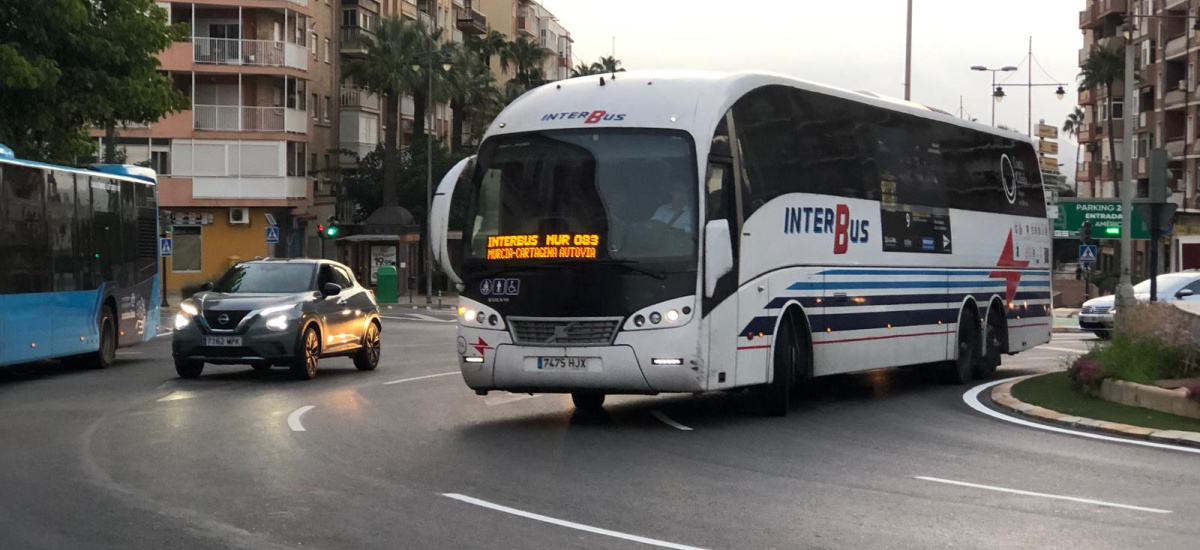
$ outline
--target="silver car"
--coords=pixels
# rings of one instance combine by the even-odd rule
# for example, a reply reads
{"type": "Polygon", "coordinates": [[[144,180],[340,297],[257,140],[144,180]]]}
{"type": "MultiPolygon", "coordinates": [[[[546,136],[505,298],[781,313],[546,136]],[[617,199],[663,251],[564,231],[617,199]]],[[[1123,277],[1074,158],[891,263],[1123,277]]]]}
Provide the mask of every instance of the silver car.
{"type": "MultiPolygon", "coordinates": [[[[1162,302],[1183,301],[1200,301],[1200,271],[1188,270],[1180,272],[1157,275],[1157,300],[1162,302]]],[[[1114,295],[1108,295],[1089,300],[1083,303],[1077,320],[1081,329],[1093,332],[1104,339],[1110,336],[1113,328],[1116,311],[1114,295]]],[[[1133,287],[1135,299],[1140,302],[1150,302],[1150,280],[1146,279],[1133,287]]]]}
{"type": "Polygon", "coordinates": [[[314,378],[320,357],[350,356],[358,370],[374,370],[379,362],[381,322],[377,305],[371,292],[359,285],[347,267],[335,262],[307,259],[268,259],[244,262],[233,266],[214,284],[205,285],[202,291],[181,303],[180,311],[174,320],[173,353],[176,371],[181,378],[197,378],[206,364],[248,364],[258,371],[276,366],[287,366],[298,380],[314,378]]]}

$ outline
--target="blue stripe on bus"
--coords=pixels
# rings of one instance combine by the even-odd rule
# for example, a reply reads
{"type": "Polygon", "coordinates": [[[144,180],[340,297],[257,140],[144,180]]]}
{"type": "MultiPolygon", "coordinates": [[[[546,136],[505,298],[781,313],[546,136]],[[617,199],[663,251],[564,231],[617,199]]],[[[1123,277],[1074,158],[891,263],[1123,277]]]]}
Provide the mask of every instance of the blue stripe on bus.
{"type": "Polygon", "coordinates": [[[920,288],[969,288],[978,287],[1001,286],[1006,282],[1002,279],[992,279],[981,281],[872,281],[850,282],[826,282],[822,283],[808,282],[798,282],[789,286],[788,290],[851,289],[897,289],[920,288]]]}
{"type": "MultiPolygon", "coordinates": [[[[795,301],[805,308],[822,307],[850,307],[934,303],[942,303],[961,302],[969,297],[974,297],[977,301],[990,299],[992,295],[978,295],[974,293],[944,293],[940,294],[869,295],[857,296],[849,296],[842,300],[832,299],[828,297],[808,296],[786,296],[773,299],[764,307],[768,309],[776,309],[784,306],[790,301],[795,301]],[[862,301],[855,301],[861,297],[862,301]],[[816,302],[819,298],[823,302],[816,302]]],[[[1029,292],[1017,292],[1014,297],[1014,301],[1033,300],[1050,300],[1051,292],[1031,291],[1029,292]]],[[[995,295],[1002,295],[998,291],[995,295]]]]}
{"type": "MultiPolygon", "coordinates": [[[[809,318],[812,332],[881,329],[888,328],[927,325],[957,322],[960,308],[933,307],[928,309],[917,310],[856,313],[852,311],[833,313],[810,313],[809,318]]],[[[778,317],[774,315],[755,316],[740,332],[740,336],[772,335],[778,317]]],[[[1038,304],[1030,306],[1016,306],[1006,309],[1006,318],[1010,320],[1029,317],[1048,317],[1052,314],[1049,305],[1038,304]]]]}
{"type": "MultiPolygon", "coordinates": [[[[821,275],[836,276],[871,275],[880,276],[894,275],[935,276],[988,276],[992,273],[1003,270],[1019,270],[1019,268],[1006,268],[998,267],[988,270],[933,270],[911,269],[860,269],[846,268],[832,269],[820,272],[821,275]]],[[[1022,277],[1049,277],[1049,273],[1044,270],[1022,272],[1022,277]]]]}

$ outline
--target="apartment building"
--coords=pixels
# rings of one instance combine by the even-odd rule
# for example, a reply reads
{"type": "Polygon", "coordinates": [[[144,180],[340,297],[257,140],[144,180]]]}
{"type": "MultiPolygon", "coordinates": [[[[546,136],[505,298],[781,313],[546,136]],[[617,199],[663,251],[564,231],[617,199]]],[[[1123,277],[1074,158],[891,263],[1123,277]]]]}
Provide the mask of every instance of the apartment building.
{"type": "MultiPolygon", "coordinates": [[[[572,40],[569,32],[550,11],[534,0],[465,0],[467,11],[481,14],[485,20],[486,28],[498,30],[510,40],[522,37],[535,41],[546,51],[547,55],[543,65],[543,75],[546,80],[557,80],[569,78],[572,65],[572,40]]],[[[503,83],[511,78],[513,74],[503,74],[498,59],[493,61],[492,68],[498,82],[503,83]]],[[[460,25],[464,22],[460,18],[460,25]]]]}
{"type": "MultiPolygon", "coordinates": [[[[1200,157],[1200,130],[1196,120],[1200,110],[1196,66],[1200,59],[1200,37],[1195,29],[1200,0],[1088,0],[1079,15],[1084,47],[1079,52],[1079,65],[1083,65],[1090,51],[1098,45],[1125,48],[1128,44],[1134,48],[1135,90],[1133,97],[1125,98],[1124,82],[1115,82],[1111,98],[1103,88],[1080,91],[1079,102],[1085,113],[1085,124],[1078,134],[1082,154],[1076,176],[1080,197],[1117,198],[1126,154],[1124,150],[1125,108],[1132,109],[1134,145],[1131,163],[1136,185],[1136,199],[1148,196],[1148,151],[1154,148],[1165,148],[1170,154],[1168,185],[1173,191],[1172,201],[1179,206],[1174,223],[1173,236],[1165,240],[1163,254],[1165,270],[1200,268],[1200,203],[1197,199],[1197,161],[1200,157]],[[1110,166],[1110,144],[1116,148],[1116,172],[1110,166]],[[1127,38],[1123,24],[1133,15],[1133,27],[1127,38]]],[[[1135,276],[1148,274],[1148,243],[1136,242],[1134,249],[1133,269],[1135,276]]]]}

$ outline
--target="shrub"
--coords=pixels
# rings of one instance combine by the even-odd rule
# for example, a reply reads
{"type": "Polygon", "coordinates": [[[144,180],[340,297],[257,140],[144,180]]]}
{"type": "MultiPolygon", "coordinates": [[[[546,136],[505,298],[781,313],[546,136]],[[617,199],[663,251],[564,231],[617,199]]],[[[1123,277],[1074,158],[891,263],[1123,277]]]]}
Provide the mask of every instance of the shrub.
{"type": "Polygon", "coordinates": [[[1105,368],[1102,363],[1090,357],[1091,354],[1076,359],[1067,369],[1068,375],[1076,389],[1091,390],[1095,390],[1099,388],[1103,380],[1112,376],[1105,368]]]}
{"type": "Polygon", "coordinates": [[[1187,387],[1187,397],[1192,400],[1200,401],[1200,384],[1195,384],[1187,387]]]}
{"type": "Polygon", "coordinates": [[[1190,316],[1169,304],[1159,303],[1136,304],[1119,314],[1113,340],[1098,348],[1091,354],[1092,358],[1102,363],[1108,372],[1118,378],[1139,383],[1149,383],[1161,379],[1193,377],[1200,373],[1200,344],[1190,330],[1191,324],[1190,316]]]}

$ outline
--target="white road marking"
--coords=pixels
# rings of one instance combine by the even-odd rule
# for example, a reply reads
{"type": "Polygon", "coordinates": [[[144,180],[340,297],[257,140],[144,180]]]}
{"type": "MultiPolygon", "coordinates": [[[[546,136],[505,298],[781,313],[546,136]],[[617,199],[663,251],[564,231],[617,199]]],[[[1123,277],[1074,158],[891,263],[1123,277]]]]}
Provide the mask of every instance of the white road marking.
{"type": "Polygon", "coordinates": [[[195,392],[181,391],[175,391],[157,400],[157,402],[164,402],[175,401],[193,398],[197,395],[195,392]]]}
{"type": "Polygon", "coordinates": [[[388,316],[379,316],[385,319],[406,321],[415,322],[426,322],[449,323],[454,323],[458,321],[455,319],[440,319],[430,316],[413,313],[405,313],[406,317],[388,316]]]}
{"type": "Polygon", "coordinates": [[[446,493],[442,496],[470,504],[530,519],[563,527],[654,546],[679,550],[705,550],[701,548],[674,543],[605,529],[554,518],[488,502],[468,496],[454,493],[446,493]]]}
{"type": "Polygon", "coordinates": [[[982,404],[978,397],[980,393],[994,386],[1015,380],[1021,377],[1015,377],[1006,379],[989,382],[968,390],[963,396],[964,402],[974,410],[997,419],[1027,427],[1069,435],[1105,441],[1163,449],[1196,454],[1200,454],[1200,448],[1192,448],[1153,442],[1120,438],[1042,424],[1007,415],[993,410],[982,404]]]}
{"type": "Polygon", "coordinates": [[[654,410],[650,413],[657,419],[670,426],[683,431],[693,431],[693,429],[683,425],[671,419],[661,412],[662,411],[654,410]]]}
{"type": "Polygon", "coordinates": [[[297,409],[288,415],[287,422],[292,431],[299,432],[307,431],[300,422],[301,416],[310,410],[316,407],[311,405],[307,405],[297,409]]]}
{"type": "Polygon", "coordinates": [[[155,336],[155,338],[158,338],[171,335],[174,331],[170,329],[168,329],[164,332],[160,333],[155,336]]]}
{"type": "Polygon", "coordinates": [[[460,371],[449,372],[429,375],[391,381],[383,383],[383,385],[391,385],[404,383],[413,381],[460,374],[460,371]]]}
{"type": "Polygon", "coordinates": [[[915,476],[916,479],[946,484],[1027,496],[1069,501],[1087,504],[1162,514],[1169,514],[1174,512],[1167,510],[1128,505],[1083,498],[1027,491],[972,483],[925,476],[915,476]]]}
{"type": "Polygon", "coordinates": [[[1088,352],[1088,350],[1081,350],[1073,348],[1056,347],[1045,345],[1041,345],[1033,349],[1040,350],[1045,350],[1065,352],[1071,353],[1084,354],[1088,352]]]}

